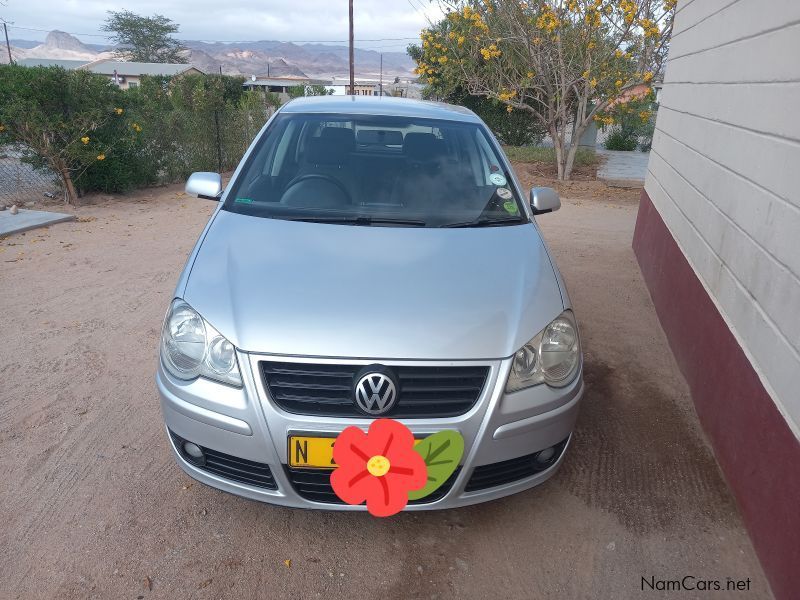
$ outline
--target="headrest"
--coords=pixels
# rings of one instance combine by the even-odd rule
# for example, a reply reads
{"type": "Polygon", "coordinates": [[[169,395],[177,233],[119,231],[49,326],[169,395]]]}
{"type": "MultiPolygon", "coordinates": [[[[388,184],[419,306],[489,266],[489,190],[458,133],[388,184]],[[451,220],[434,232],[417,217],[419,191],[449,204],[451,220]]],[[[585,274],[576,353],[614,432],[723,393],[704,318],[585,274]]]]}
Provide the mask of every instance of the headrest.
{"type": "Polygon", "coordinates": [[[319,138],[311,138],[308,143],[306,159],[309,164],[344,165],[349,159],[349,153],[355,149],[355,138],[352,129],[325,127],[319,138]]]}
{"type": "Polygon", "coordinates": [[[425,133],[412,132],[405,135],[403,143],[403,152],[408,159],[423,162],[431,161],[440,157],[444,153],[441,141],[436,138],[433,134],[425,133]]]}
{"type": "Polygon", "coordinates": [[[365,130],[361,129],[358,133],[357,139],[359,144],[366,145],[401,146],[403,143],[403,136],[401,132],[396,130],[365,130]]]}
{"type": "Polygon", "coordinates": [[[320,138],[333,143],[340,144],[343,150],[347,152],[352,151],[355,147],[355,137],[354,132],[351,128],[335,127],[326,127],[322,129],[320,138]]]}
{"type": "Polygon", "coordinates": [[[313,138],[309,140],[306,158],[307,162],[311,164],[342,165],[348,162],[350,153],[355,149],[355,137],[352,129],[336,127],[325,127],[318,138],[313,138]]]}

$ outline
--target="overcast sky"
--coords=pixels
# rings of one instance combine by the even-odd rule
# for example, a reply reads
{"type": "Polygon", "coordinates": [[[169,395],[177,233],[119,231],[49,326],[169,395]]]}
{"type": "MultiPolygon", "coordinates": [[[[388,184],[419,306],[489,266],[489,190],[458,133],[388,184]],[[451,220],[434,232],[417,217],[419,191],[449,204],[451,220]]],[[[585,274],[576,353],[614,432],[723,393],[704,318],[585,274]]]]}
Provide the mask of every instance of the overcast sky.
{"type": "MultiPolygon", "coordinates": [[[[346,40],[348,33],[348,4],[347,0],[198,0],[177,0],[170,2],[147,0],[131,0],[123,3],[92,0],[0,0],[0,17],[15,24],[9,27],[9,38],[43,40],[46,33],[20,29],[24,27],[48,31],[54,29],[80,34],[101,34],[100,28],[106,17],[106,11],[126,9],[142,15],[162,14],[180,25],[178,38],[214,41],[261,40],[346,40]]],[[[416,38],[429,19],[441,14],[437,4],[428,0],[354,0],[356,46],[386,51],[403,51],[410,40],[364,41],[391,38],[416,38]]],[[[84,43],[105,43],[103,36],[77,35],[84,43]]]]}

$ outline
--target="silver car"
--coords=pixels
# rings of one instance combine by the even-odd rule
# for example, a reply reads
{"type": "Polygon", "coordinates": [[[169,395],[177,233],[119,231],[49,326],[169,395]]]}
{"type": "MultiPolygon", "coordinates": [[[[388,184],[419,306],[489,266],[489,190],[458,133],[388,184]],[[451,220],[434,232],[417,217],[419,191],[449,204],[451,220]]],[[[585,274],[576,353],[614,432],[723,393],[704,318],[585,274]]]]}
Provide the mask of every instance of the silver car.
{"type": "Polygon", "coordinates": [[[378,416],[402,421],[418,438],[446,429],[458,430],[466,441],[462,462],[447,482],[430,496],[409,503],[407,510],[452,508],[490,500],[531,488],[552,476],[565,457],[583,390],[582,359],[577,327],[565,287],[534,218],[561,207],[556,192],[546,187],[524,193],[496,139],[476,114],[459,106],[387,97],[326,97],[296,99],[277,111],[258,134],[225,189],[218,173],[194,173],[186,185],[187,193],[220,202],[187,261],[164,322],[156,380],[170,442],[179,465],[195,480],[252,499],[295,507],[363,511],[365,507],[342,504],[330,486],[333,438],[349,425],[365,429],[378,416]]]}

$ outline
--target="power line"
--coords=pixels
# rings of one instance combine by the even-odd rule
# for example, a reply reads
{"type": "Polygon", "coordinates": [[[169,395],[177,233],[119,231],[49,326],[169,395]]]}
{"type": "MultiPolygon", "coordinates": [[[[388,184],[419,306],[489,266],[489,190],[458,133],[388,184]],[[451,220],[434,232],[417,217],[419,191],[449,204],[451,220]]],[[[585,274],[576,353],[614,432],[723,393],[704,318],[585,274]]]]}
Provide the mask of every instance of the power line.
{"type": "MultiPolygon", "coordinates": [[[[349,40],[221,40],[199,39],[177,41],[194,41],[206,43],[256,43],[260,41],[272,41],[280,43],[348,43],[349,40]]],[[[398,38],[379,38],[365,39],[356,38],[355,42],[389,42],[393,41],[398,42],[413,40],[418,40],[418,37],[400,37],[398,38]]],[[[13,29],[48,33],[52,30],[28,27],[8,24],[8,28],[13,29]]],[[[98,37],[108,39],[113,37],[105,34],[89,33],[63,32],[73,36],[98,37]]]]}

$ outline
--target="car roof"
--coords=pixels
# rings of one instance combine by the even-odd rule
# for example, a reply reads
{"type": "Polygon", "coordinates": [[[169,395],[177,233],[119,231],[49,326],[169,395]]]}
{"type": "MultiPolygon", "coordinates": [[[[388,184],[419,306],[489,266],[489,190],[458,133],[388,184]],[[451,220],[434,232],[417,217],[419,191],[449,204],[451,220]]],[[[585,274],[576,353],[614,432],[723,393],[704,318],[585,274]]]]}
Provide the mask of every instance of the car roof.
{"type": "Polygon", "coordinates": [[[279,112],[286,113],[327,113],[341,115],[371,115],[413,117],[470,122],[480,122],[479,117],[472,111],[464,107],[445,103],[384,96],[368,96],[349,95],[345,96],[318,96],[297,98],[282,106],[279,112]]]}

